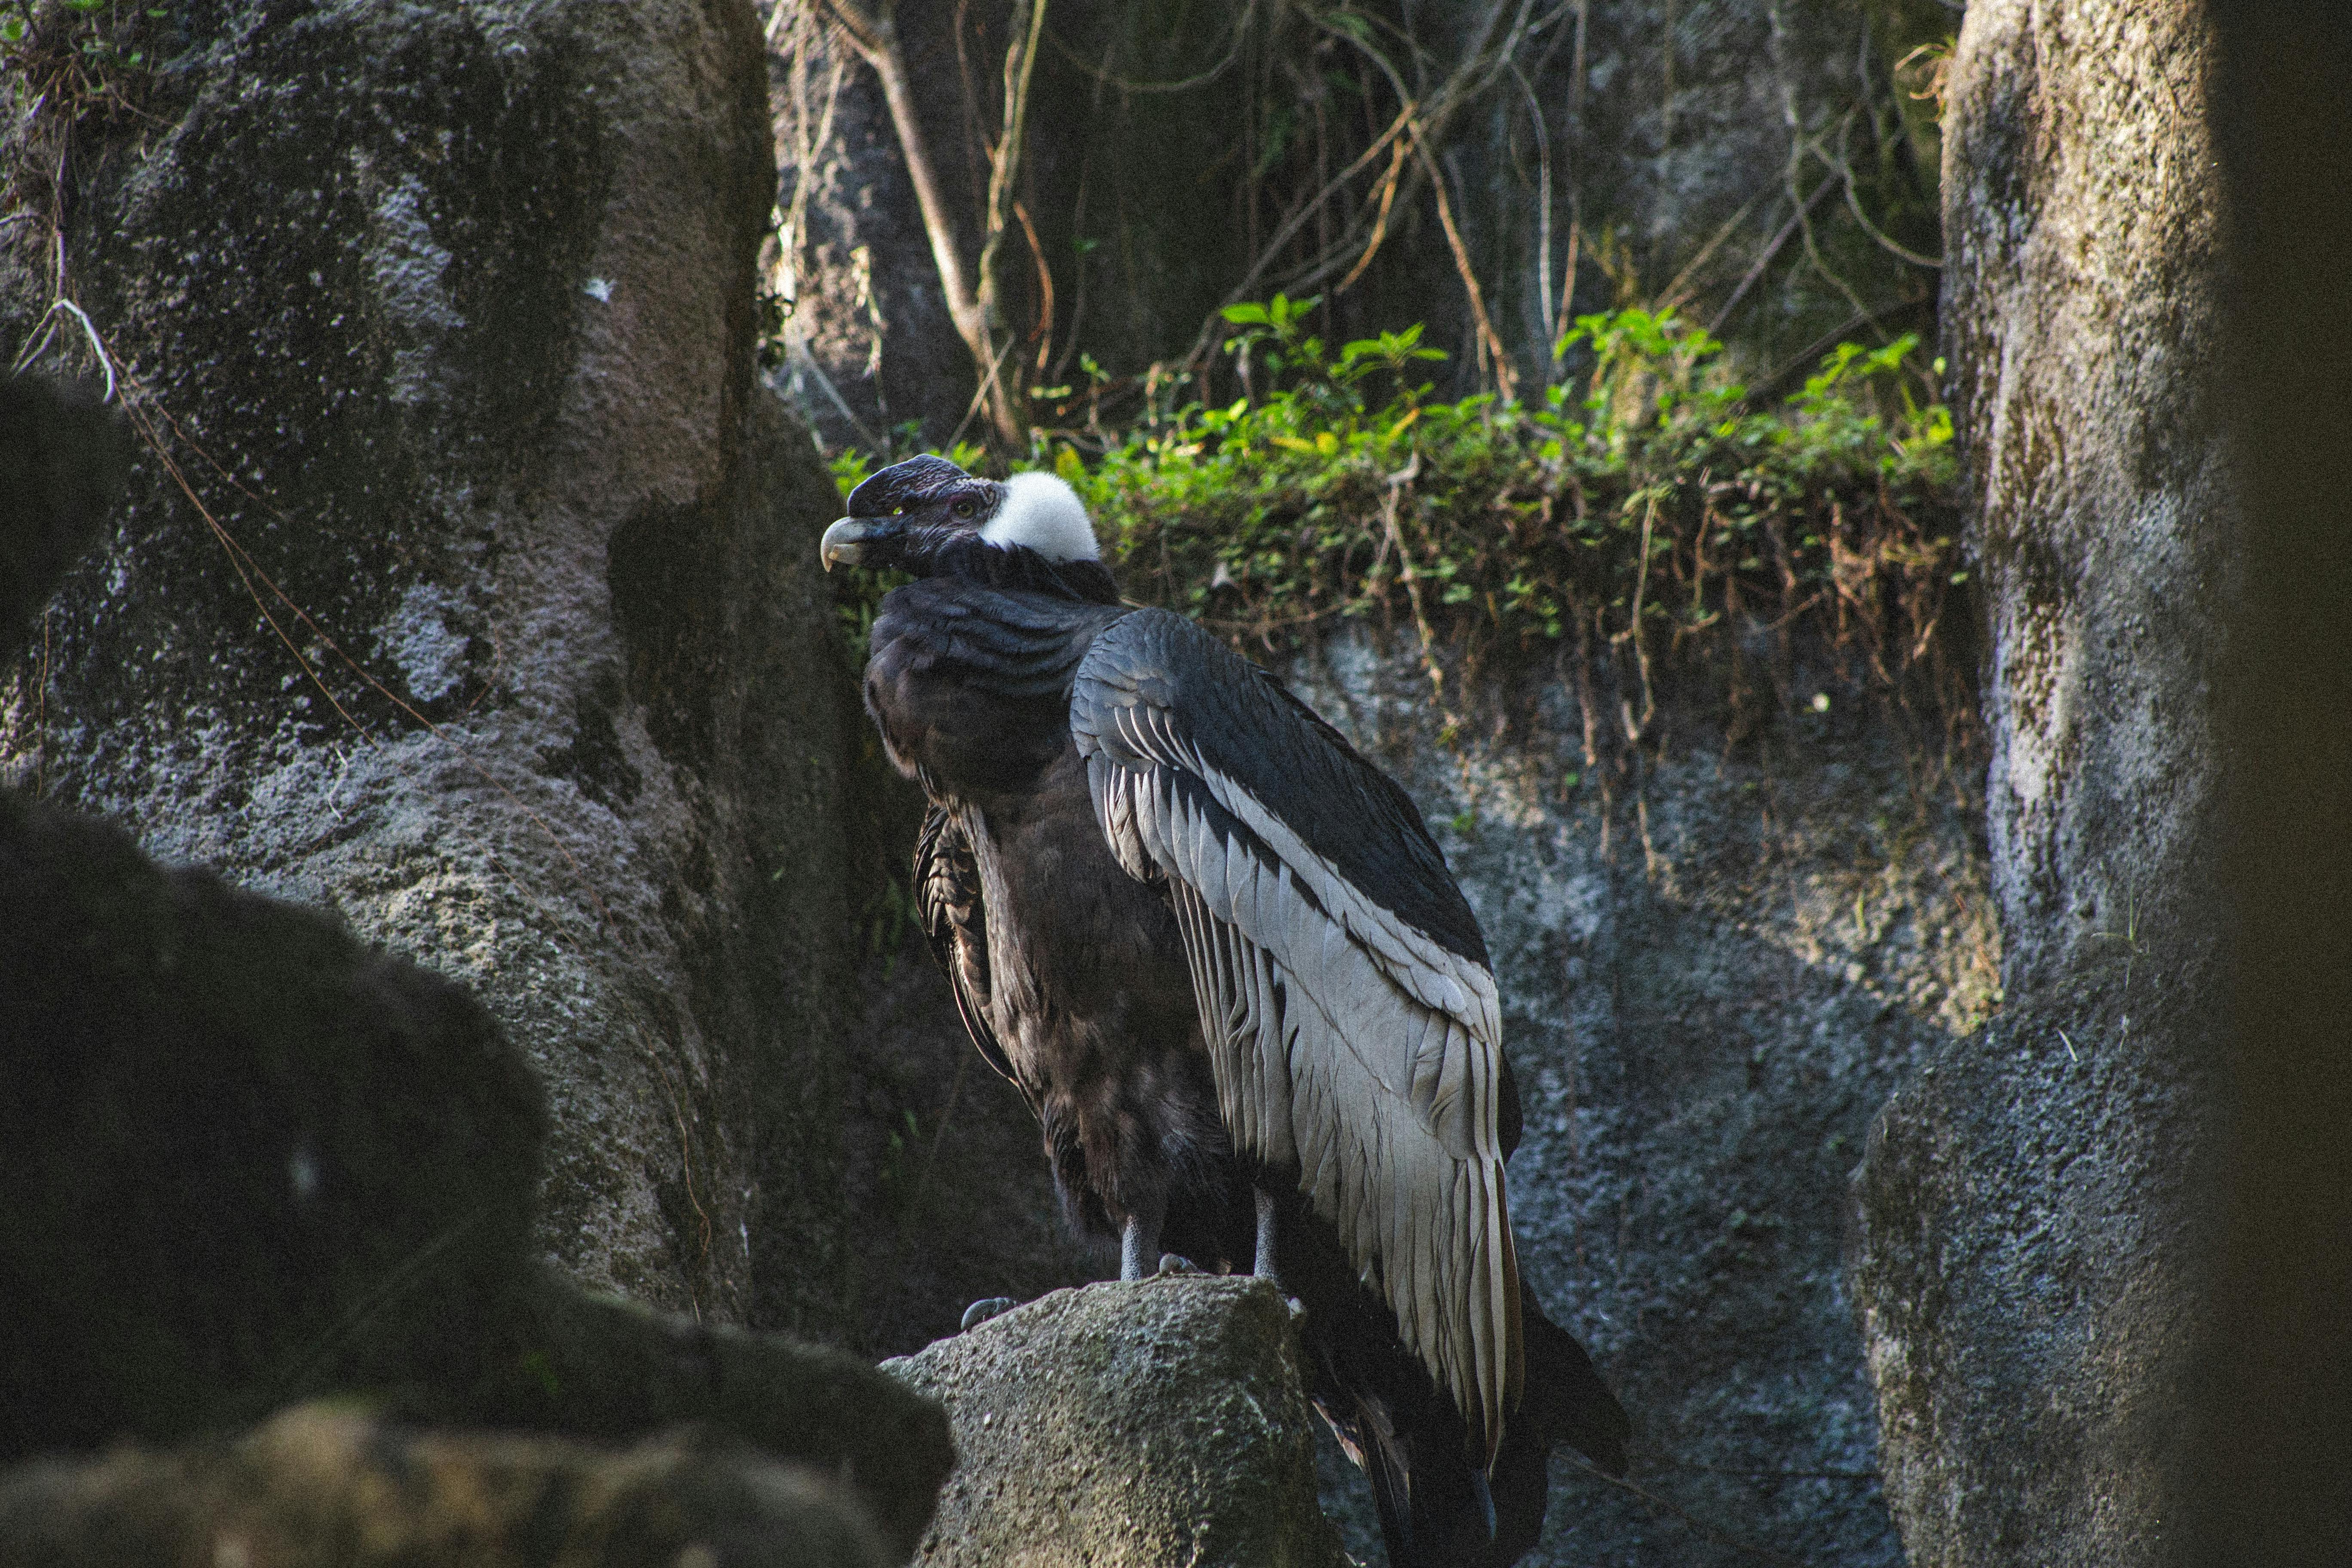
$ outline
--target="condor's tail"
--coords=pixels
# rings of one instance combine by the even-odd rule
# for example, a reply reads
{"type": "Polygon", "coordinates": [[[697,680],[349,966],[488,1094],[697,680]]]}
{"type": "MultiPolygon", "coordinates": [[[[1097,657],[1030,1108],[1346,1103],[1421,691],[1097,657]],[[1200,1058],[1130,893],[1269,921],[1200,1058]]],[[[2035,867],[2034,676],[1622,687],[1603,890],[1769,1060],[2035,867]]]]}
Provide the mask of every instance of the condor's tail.
{"type": "Polygon", "coordinates": [[[1450,1401],[1357,1384],[1340,1399],[1318,1402],[1371,1483],[1391,1568],[1507,1568],[1534,1548],[1541,1536],[1549,1493],[1548,1459],[1553,1446],[1566,1442],[1609,1475],[1622,1474],[1632,1428],[1630,1419],[1576,1339],[1549,1321],[1522,1280],[1521,1294],[1526,1370],[1523,1400],[1509,1417],[1491,1476],[1465,1457],[1465,1432],[1450,1401]]]}

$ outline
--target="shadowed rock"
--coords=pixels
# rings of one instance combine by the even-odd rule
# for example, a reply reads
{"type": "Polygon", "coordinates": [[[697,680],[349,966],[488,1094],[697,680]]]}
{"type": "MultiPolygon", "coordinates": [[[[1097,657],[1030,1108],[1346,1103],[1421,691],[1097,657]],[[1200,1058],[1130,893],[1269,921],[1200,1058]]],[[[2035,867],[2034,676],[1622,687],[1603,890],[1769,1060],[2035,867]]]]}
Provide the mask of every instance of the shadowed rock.
{"type": "Polygon", "coordinates": [[[42,1462],[0,1476],[0,1568],[139,1568],[173,1562],[238,1568],[386,1568],[425,1562],[458,1568],[875,1568],[891,1561],[853,1495],[827,1476],[679,1431],[618,1451],[560,1438],[414,1431],[326,1405],[292,1408],[244,1439],[160,1452],[126,1447],[94,1460],[42,1462]]]}
{"type": "MultiPolygon", "coordinates": [[[[836,497],[806,437],[754,382],[754,266],[773,190],[758,25],[747,3],[419,6],[383,0],[292,8],[233,0],[150,20],[126,13],[160,69],[138,75],[139,112],[73,123],[68,197],[55,213],[35,193],[0,232],[0,342],[37,342],[58,265],[122,374],[143,440],[110,529],[67,575],[40,644],[0,676],[0,778],[129,826],[149,852],[287,899],[334,906],[362,939],[463,980],[542,1074],[551,1110],[535,1245],[583,1283],[703,1317],[845,1338],[835,1031],[849,928],[837,783],[847,687],[813,547],[836,497]]],[[[95,377],[87,334],[65,323],[38,362],[95,377]]],[[[21,134],[61,135],[55,105],[21,134]]]]}
{"type": "Polygon", "coordinates": [[[0,376],[0,655],[14,653],[26,620],[51,593],[59,575],[96,532],[120,491],[127,445],[122,432],[89,393],[54,385],[37,376],[0,376]]]}
{"type": "Polygon", "coordinates": [[[919,1535],[951,1457],[941,1413],[854,1357],[584,1295],[540,1266],[527,1243],[544,1119],[536,1080],[482,1006],[456,984],[365,947],[331,918],[232,889],[205,870],[157,868],[117,828],[0,794],[0,902],[27,916],[0,923],[0,1460],[131,1436],[166,1439],[257,1419],[287,1401],[333,1389],[372,1389],[416,1416],[627,1437],[687,1419],[840,1472],[902,1552],[919,1535]]]}
{"type": "MultiPolygon", "coordinates": [[[[844,1547],[814,1557],[723,1556],[741,1562],[862,1562],[877,1538],[903,1556],[924,1528],[952,1456],[941,1411],[852,1356],[586,1295],[541,1265],[529,1242],[547,1119],[539,1081],[485,1007],[457,984],[364,945],[335,918],[230,887],[209,870],[156,867],[120,828],[1,791],[0,969],[0,1462],[133,1436],[167,1439],[238,1426],[320,1390],[362,1390],[411,1415],[626,1438],[688,1420],[831,1473],[821,1508],[748,1458],[735,1482],[698,1478],[681,1457],[651,1467],[682,1475],[636,1497],[646,1466],[608,1473],[611,1540],[645,1542],[599,1562],[671,1562],[709,1531],[815,1507],[844,1547]]],[[[234,1452],[25,1471],[8,1482],[0,1543],[27,1542],[26,1561],[173,1561],[163,1545],[214,1519],[297,1535],[250,1562],[315,1560],[299,1531],[334,1529],[286,1500],[305,1490],[341,1498],[350,1530],[431,1546],[455,1504],[406,1497],[378,1517],[370,1467],[406,1473],[356,1427],[289,1415],[234,1452]],[[258,1488],[262,1514],[229,1517],[258,1488]]],[[[0,559],[32,563],[10,588],[37,603],[108,500],[103,425],[41,387],[9,385],[10,451],[37,474],[70,476],[0,529],[0,559]]],[[[530,1473],[561,1517],[587,1459],[562,1444],[495,1448],[432,1437],[469,1487],[530,1473]]],[[[528,1543],[480,1562],[540,1561],[528,1543]]]]}

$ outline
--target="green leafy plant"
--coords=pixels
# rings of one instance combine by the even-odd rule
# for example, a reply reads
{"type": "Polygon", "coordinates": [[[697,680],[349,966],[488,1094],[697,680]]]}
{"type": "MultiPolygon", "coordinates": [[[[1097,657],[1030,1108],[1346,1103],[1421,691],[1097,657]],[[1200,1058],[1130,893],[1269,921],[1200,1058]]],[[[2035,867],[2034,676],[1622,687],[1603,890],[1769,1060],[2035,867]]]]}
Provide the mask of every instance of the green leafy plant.
{"type": "Polygon", "coordinates": [[[1130,596],[1187,612],[1236,643],[1277,652],[1349,622],[1413,628],[1443,694],[1446,670],[1560,649],[1619,686],[1636,731],[1667,668],[1724,663],[1737,701],[1750,648],[1813,631],[1866,681],[1893,689],[1927,660],[1942,679],[1965,680],[1937,642],[1951,592],[1964,580],[1950,500],[1952,426],[1911,335],[1877,348],[1842,344],[1791,396],[1761,407],[1727,365],[1721,343],[1667,311],[1620,310],[1579,318],[1558,347],[1590,362],[1579,384],[1556,384],[1536,406],[1481,396],[1433,401],[1415,372],[1441,355],[1412,327],[1328,349],[1305,328],[1313,301],[1276,299],[1226,309],[1253,395],[1219,406],[1174,402],[1189,384],[1168,376],[1160,398],[1096,455],[1064,438],[1041,442],[1032,459],[1066,477],[1086,500],[1130,596]]]}
{"type": "Polygon", "coordinates": [[[131,110],[138,81],[158,65],[160,46],[169,37],[170,8],[149,0],[0,0],[0,74],[10,78],[14,106],[21,116],[37,109],[79,114],[95,107],[131,110]]]}

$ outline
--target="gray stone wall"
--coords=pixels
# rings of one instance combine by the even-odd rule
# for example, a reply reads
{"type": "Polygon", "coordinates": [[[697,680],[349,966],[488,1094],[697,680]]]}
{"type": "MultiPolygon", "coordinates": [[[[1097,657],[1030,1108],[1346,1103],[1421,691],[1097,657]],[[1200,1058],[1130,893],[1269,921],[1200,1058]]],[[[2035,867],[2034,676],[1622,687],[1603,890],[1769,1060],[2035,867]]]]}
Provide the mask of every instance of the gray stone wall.
{"type": "MultiPolygon", "coordinates": [[[[415,5],[352,0],[299,10],[232,5],[182,14],[136,116],[26,122],[10,157],[70,153],[68,185],[7,230],[0,262],[0,337],[23,342],[57,289],[78,299],[108,352],[142,444],[126,505],[0,679],[0,765],[12,784],[128,825],[155,855],[217,867],[249,888],[337,909],[363,938],[463,980],[485,1000],[549,1085],[552,1123],[538,1244],[581,1281],[710,1317],[839,1332],[838,1062],[826,1029],[845,983],[839,779],[849,698],[813,546],[835,499],[805,437],[754,381],[752,274],[773,184],[759,34],[747,4],[415,5]]],[[[49,357],[94,376],[100,368],[70,331],[49,357]]]]}
{"type": "Polygon", "coordinates": [[[2214,1052],[2222,1026],[2215,736],[2210,701],[2234,542],[2235,502],[2213,377],[2221,357],[2220,195],[2204,99],[2210,51],[2199,4],[2040,5],[1993,0],[1970,7],[1954,65],[1946,150],[1947,342],[1970,486],[1989,637],[1982,699],[1993,745],[1987,812],[2009,1005],[1994,1029],[1937,1055],[1883,1115],[1857,1187],[1856,1279],[1882,1418],[1888,1490],[1915,1563],[2152,1564],[2180,1560],[2175,1514],[2199,1312],[2214,1052]]]}
{"type": "Polygon", "coordinates": [[[1587,763],[1576,688],[1549,670],[1528,671],[1454,716],[1433,703],[1408,637],[1379,658],[1368,643],[1339,639],[1291,668],[1293,685],[1410,786],[1485,929],[1504,997],[1506,1041],[1524,1095],[1527,1134],[1508,1170],[1522,1267],[1553,1317],[1586,1342],[1635,1422],[1631,1492],[1557,1455],[1550,1519],[1537,1564],[1622,1561],[1736,1564],[1756,1547],[1811,1563],[1902,1563],[1875,1478],[1873,1400],[1842,1275],[1844,1188],[1883,1100],[1918,1064],[1975,1038],[1998,1002],[1999,950],[1963,748],[1841,678],[1833,654],[1801,654],[1784,671],[1800,700],[1733,744],[1705,702],[1665,701],[1640,747],[1587,763]]]}

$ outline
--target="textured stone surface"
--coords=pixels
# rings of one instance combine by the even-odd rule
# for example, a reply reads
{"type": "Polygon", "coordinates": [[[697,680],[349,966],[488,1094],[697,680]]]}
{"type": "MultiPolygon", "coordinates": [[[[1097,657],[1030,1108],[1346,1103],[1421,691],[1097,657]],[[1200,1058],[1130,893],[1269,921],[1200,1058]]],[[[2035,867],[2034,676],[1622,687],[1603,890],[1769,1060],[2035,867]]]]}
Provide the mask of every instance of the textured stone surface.
{"type": "Polygon", "coordinates": [[[2177,1508],[2205,1227],[2198,1184],[2210,1151],[2212,1053],[2222,1026],[2216,813],[2219,763],[2209,701],[2231,572],[2235,515],[2211,374],[2221,358],[2215,162],[2203,109],[2210,49],[2200,5],[1994,3],[1970,6],[1954,65],[1946,160],[1948,337],[1990,629],[1983,704],[1994,744],[1987,807],[2009,1008],[1993,1031],[1937,1056],[1886,1110],[1857,1186],[1856,1279],[1882,1415],[1888,1489],[1915,1563],[2140,1564],[2180,1561],[2177,1508]]]}
{"type": "MultiPolygon", "coordinates": [[[[1892,1564],[1903,1560],[1876,1484],[1872,1395],[1841,1271],[1846,1187],[1874,1114],[1906,1071],[1979,1027],[1997,1000],[1997,948],[1969,791],[1950,774],[1969,754],[1839,678],[1833,656],[1800,649],[1780,674],[1801,700],[1732,747],[1696,683],[1662,700],[1638,761],[1583,763],[1583,713],[1572,687],[1543,668],[1504,679],[1466,708],[1453,744],[1407,637],[1387,649],[1340,638],[1288,668],[1293,686],[1409,785],[1469,898],[1494,955],[1528,1130],[1508,1171],[1522,1267],[1551,1315],[1587,1344],[1636,1425],[1629,1479],[1685,1511],[1658,1508],[1557,1454],[1550,1516],[1535,1563],[1739,1563],[1757,1547],[1811,1563],[1892,1564]]],[[[1352,1467],[1328,1466],[1355,1552],[1377,1539],[1352,1467]]]]}
{"type": "Polygon", "coordinates": [[[483,1349],[482,1381],[453,1412],[459,1419],[619,1440],[687,1422],[824,1473],[856,1496],[895,1560],[905,1560],[930,1522],[941,1484],[956,1459],[947,1418],[940,1407],[846,1352],[799,1344],[782,1336],[703,1323],[611,1297],[586,1295],[551,1276],[526,1288],[483,1349]]]}
{"type": "Polygon", "coordinates": [[[883,1368],[948,1406],[961,1463],[942,1491],[939,1519],[919,1551],[924,1563],[1127,1568],[1135,1565],[1330,1568],[1339,1561],[1330,1530],[1317,1507],[1313,1444],[1287,1301],[1273,1285],[1244,1279],[1176,1278],[1058,1291],[883,1368]]]}
{"type": "Polygon", "coordinates": [[[163,1452],[123,1448],[96,1460],[43,1462],[0,1473],[0,1563],[11,1568],[142,1568],[166,1563],[293,1568],[332,1563],[351,1568],[387,1568],[426,1562],[451,1568],[878,1568],[891,1560],[855,1499],[837,1482],[815,1471],[676,1433],[617,1452],[563,1439],[415,1431],[377,1422],[353,1410],[314,1405],[290,1410],[241,1440],[163,1452]]]}
{"type": "Polygon", "coordinates": [[[0,649],[14,652],[28,620],[47,598],[67,565],[100,527],[119,490],[128,447],[127,433],[100,407],[95,391],[51,384],[37,376],[0,377],[0,649]]]}
{"type": "MultiPolygon", "coordinates": [[[[682,1310],[834,1336],[842,1332],[837,1065],[825,1028],[845,981],[837,764],[848,705],[813,544],[835,500],[805,440],[753,381],[752,268],[772,188],[759,39],[748,5],[720,0],[517,5],[344,1],[297,9],[238,3],[176,10],[143,117],[89,118],[73,132],[65,279],[116,356],[134,422],[147,435],[117,527],[66,584],[34,648],[0,677],[0,773],[63,803],[115,817],[160,857],[214,865],[240,884],[337,909],[362,937],[467,982],[545,1078],[552,1117],[538,1244],[579,1279],[682,1310]]],[[[0,339],[19,342],[50,298],[48,216],[11,226],[0,255],[0,339]]],[[[88,354],[67,332],[51,358],[88,354]]]]}
{"type": "Polygon", "coordinates": [[[39,916],[0,922],[0,1458],[103,1443],[122,1433],[165,1438],[254,1419],[291,1396],[334,1386],[468,1385],[477,1378],[482,1337],[519,1278],[544,1124],[540,1088],[481,1006],[454,983],[368,950],[330,919],[230,888],[208,872],[152,867],[120,830],[0,793],[0,902],[39,916]]]}

